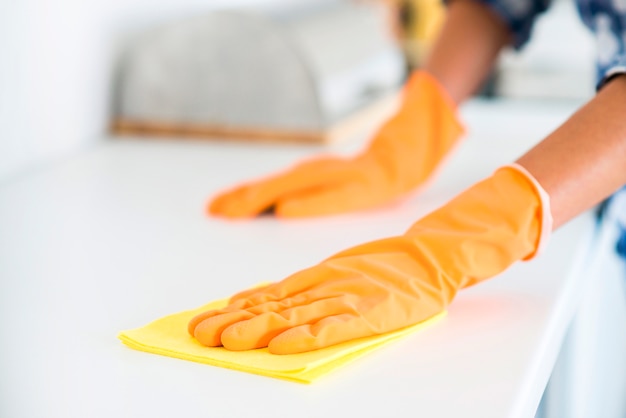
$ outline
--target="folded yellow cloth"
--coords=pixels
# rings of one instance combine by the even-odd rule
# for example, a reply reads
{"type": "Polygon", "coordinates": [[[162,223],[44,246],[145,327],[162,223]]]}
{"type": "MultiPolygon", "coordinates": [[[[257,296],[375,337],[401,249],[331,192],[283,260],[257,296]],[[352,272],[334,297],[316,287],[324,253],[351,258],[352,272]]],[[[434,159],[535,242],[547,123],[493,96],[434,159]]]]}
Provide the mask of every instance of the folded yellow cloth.
{"type": "Polygon", "coordinates": [[[404,336],[422,329],[443,317],[444,312],[421,323],[390,333],[351,341],[319,350],[304,353],[287,355],[276,355],[269,353],[267,348],[245,351],[230,351],[220,347],[205,347],[187,333],[187,322],[196,315],[212,309],[218,309],[227,305],[227,299],[212,302],[196,309],[173,314],[157,320],[143,327],[121,332],[117,337],[129,347],[138,350],[261,375],[302,383],[310,383],[322,376],[375,349],[379,348],[404,336]]]}

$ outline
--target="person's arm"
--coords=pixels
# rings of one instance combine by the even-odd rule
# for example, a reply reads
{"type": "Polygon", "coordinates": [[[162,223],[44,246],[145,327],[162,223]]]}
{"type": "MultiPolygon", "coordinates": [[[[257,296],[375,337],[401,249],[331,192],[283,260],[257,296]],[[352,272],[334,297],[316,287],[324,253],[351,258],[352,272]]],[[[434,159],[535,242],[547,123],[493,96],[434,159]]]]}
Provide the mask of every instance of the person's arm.
{"type": "Polygon", "coordinates": [[[423,69],[435,77],[443,86],[454,101],[459,104],[476,92],[489,75],[501,50],[512,42],[512,37],[504,21],[485,5],[473,0],[456,0],[449,5],[445,22],[440,34],[426,59],[423,69]]]}
{"type": "MultiPolygon", "coordinates": [[[[533,175],[550,195],[554,229],[596,204],[626,183],[626,89],[626,75],[613,77],[592,100],[549,136],[517,161],[533,175]]],[[[500,51],[511,42],[511,35],[502,20],[486,6],[473,0],[456,0],[449,6],[447,19],[441,33],[424,65],[424,69],[436,78],[444,87],[455,102],[461,103],[477,90],[490,72],[500,51]]]]}
{"type": "MultiPolygon", "coordinates": [[[[626,183],[626,75],[613,77],[593,99],[553,133],[517,161],[531,173],[545,189],[550,197],[555,228],[596,204],[626,183]]],[[[502,20],[486,6],[473,0],[456,0],[449,6],[447,19],[441,33],[425,63],[424,70],[433,75],[444,87],[455,102],[461,103],[477,90],[491,70],[500,51],[511,42],[511,35],[502,20]]]]}
{"type": "Polygon", "coordinates": [[[604,86],[598,94],[560,127],[522,157],[516,161],[528,170],[544,188],[550,197],[554,226],[556,228],[601,201],[626,183],[626,74],[614,78],[604,86]]]}

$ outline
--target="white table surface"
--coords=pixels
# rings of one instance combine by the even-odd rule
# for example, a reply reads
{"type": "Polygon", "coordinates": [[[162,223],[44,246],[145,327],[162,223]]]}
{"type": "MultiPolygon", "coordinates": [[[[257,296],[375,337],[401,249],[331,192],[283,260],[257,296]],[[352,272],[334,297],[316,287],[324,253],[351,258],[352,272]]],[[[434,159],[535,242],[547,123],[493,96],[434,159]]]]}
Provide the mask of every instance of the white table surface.
{"type": "MultiPolygon", "coordinates": [[[[66,159],[0,185],[0,417],[248,417],[373,417],[394,416],[499,418],[532,417],[548,379],[564,333],[579,300],[585,277],[581,273],[594,224],[587,214],[557,232],[546,252],[531,263],[518,263],[498,277],[460,293],[443,322],[365,357],[309,386],[134,351],[122,345],[115,336],[121,330],[141,326],[161,316],[194,307],[262,281],[278,279],[317,262],[336,251],[372,239],[402,233],[417,218],[529,148],[572,113],[575,104],[493,103],[472,102],[462,110],[471,132],[428,191],[401,205],[354,215],[302,221],[278,221],[268,217],[252,221],[232,222],[206,217],[203,209],[208,196],[233,183],[284,167],[299,158],[321,152],[321,146],[252,145],[239,143],[129,140],[109,140],[66,159]]],[[[359,140],[330,149],[340,153],[359,148],[359,140]]]]}

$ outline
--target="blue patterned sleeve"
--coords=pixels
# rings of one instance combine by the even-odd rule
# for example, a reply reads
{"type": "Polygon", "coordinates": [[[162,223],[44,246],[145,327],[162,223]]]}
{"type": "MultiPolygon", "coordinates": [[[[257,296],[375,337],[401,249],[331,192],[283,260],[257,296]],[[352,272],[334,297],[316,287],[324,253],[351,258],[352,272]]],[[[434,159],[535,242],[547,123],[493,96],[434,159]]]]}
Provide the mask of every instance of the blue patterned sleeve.
{"type": "Polygon", "coordinates": [[[621,74],[626,74],[626,53],[622,53],[615,56],[612,60],[610,64],[606,66],[600,66],[598,70],[599,71],[598,78],[600,80],[597,85],[597,90],[599,90],[609,81],[614,77],[621,74]]]}
{"type": "MultiPolygon", "coordinates": [[[[532,28],[537,16],[546,10],[550,4],[550,0],[473,0],[486,5],[497,15],[502,19],[509,29],[513,37],[513,47],[518,50],[527,42],[530,36],[532,28]]],[[[449,4],[452,0],[447,1],[449,4]]]]}

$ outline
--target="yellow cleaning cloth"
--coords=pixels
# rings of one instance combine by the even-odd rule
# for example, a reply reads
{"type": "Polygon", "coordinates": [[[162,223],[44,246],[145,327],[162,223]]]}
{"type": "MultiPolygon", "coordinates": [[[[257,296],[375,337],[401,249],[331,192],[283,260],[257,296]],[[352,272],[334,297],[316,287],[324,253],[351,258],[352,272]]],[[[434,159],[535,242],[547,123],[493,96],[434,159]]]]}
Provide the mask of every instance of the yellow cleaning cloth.
{"type": "Polygon", "coordinates": [[[445,311],[421,323],[390,333],[351,341],[319,350],[298,354],[278,355],[270,354],[267,348],[245,351],[230,351],[220,347],[205,347],[187,333],[187,324],[191,318],[203,312],[224,307],[229,300],[225,299],[212,302],[196,309],[173,314],[157,320],[143,327],[122,332],[117,336],[128,347],[138,350],[256,374],[302,383],[310,383],[332,371],[369,352],[404,336],[422,329],[443,317],[445,311]]]}

